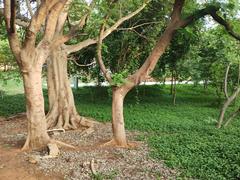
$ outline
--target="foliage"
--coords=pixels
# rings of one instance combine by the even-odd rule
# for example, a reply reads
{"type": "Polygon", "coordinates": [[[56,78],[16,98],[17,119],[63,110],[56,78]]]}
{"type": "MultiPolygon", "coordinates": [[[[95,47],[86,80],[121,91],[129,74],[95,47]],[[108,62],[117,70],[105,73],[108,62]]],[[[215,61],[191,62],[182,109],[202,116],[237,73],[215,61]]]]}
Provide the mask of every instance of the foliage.
{"type": "Polygon", "coordinates": [[[8,41],[6,39],[4,40],[0,40],[0,80],[5,83],[9,80],[13,79],[18,80],[19,80],[19,72],[16,67],[17,67],[17,65],[13,55],[9,47],[8,41]]]}
{"type": "MultiPolygon", "coordinates": [[[[215,129],[215,124],[219,113],[218,106],[215,106],[215,102],[214,89],[210,89],[207,93],[200,87],[194,88],[190,86],[185,86],[179,87],[179,92],[178,103],[176,107],[171,106],[171,96],[167,95],[169,86],[164,89],[160,86],[155,86],[149,87],[139,86],[140,104],[138,105],[135,100],[135,92],[133,91],[127,96],[125,104],[125,116],[127,129],[132,129],[147,132],[141,139],[147,140],[152,148],[151,156],[164,161],[170,167],[180,169],[182,177],[191,177],[199,179],[234,179],[238,178],[240,174],[239,157],[239,153],[240,147],[238,142],[240,131],[239,127],[240,121],[239,117],[230,128],[221,130],[215,129]]],[[[111,102],[107,95],[106,89],[102,88],[94,88],[94,102],[87,98],[88,89],[81,89],[75,93],[76,101],[80,103],[77,106],[82,115],[93,117],[104,122],[110,120],[111,102]]]]}
{"type": "Polygon", "coordinates": [[[114,73],[112,76],[112,84],[110,85],[115,86],[117,86],[118,87],[127,82],[125,81],[127,80],[125,80],[128,74],[128,73],[125,69],[125,71],[118,73],[114,73]]]}

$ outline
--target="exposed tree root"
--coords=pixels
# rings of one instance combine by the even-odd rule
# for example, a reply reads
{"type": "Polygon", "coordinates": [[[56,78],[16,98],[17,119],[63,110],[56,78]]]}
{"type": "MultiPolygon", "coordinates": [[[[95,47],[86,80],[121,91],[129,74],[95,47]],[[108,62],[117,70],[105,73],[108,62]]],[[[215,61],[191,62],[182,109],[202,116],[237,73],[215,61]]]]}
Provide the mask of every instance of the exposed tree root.
{"type": "Polygon", "coordinates": [[[48,133],[51,132],[49,133],[57,131],[65,133],[65,129],[61,128],[57,129],[51,129],[47,130],[48,133]]]}
{"type": "Polygon", "coordinates": [[[67,117],[63,118],[62,115],[59,115],[58,119],[53,120],[54,116],[52,115],[48,115],[47,122],[48,120],[48,128],[52,128],[48,130],[48,132],[52,132],[50,131],[54,129],[58,130],[56,129],[62,130],[60,129],[69,130],[75,130],[81,127],[85,127],[87,128],[83,133],[82,135],[87,134],[87,135],[92,133],[94,130],[94,126],[101,123],[98,122],[93,120],[94,119],[78,116],[80,115],[72,115],[71,117],[67,117]],[[53,122],[57,122],[56,124],[53,122]],[[54,124],[56,125],[53,125],[54,124]]]}
{"type": "Polygon", "coordinates": [[[46,148],[47,144],[51,142],[50,138],[46,133],[46,136],[45,137],[40,137],[39,139],[41,138],[41,141],[30,140],[30,136],[28,135],[24,145],[21,149],[21,151],[39,150],[46,148]]]}
{"type": "Polygon", "coordinates": [[[72,145],[66,143],[56,140],[52,140],[52,143],[55,143],[61,147],[69,148],[72,149],[76,149],[76,147],[72,145]]]}

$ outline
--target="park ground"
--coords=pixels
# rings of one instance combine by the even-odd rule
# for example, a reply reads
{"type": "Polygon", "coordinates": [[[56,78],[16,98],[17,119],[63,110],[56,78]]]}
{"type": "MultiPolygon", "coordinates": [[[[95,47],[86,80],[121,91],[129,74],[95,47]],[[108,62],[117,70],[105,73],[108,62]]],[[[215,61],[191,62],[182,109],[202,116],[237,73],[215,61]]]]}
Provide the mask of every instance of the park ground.
{"type": "MultiPolygon", "coordinates": [[[[159,178],[168,179],[183,178],[187,179],[191,178],[196,179],[240,179],[240,146],[239,142],[240,136],[240,120],[238,117],[229,127],[222,129],[216,129],[215,127],[219,112],[219,101],[212,88],[205,89],[201,86],[185,85],[179,85],[177,88],[177,97],[176,106],[172,106],[172,97],[169,95],[170,87],[161,85],[149,86],[141,86],[129,93],[126,99],[124,112],[128,137],[133,141],[137,141],[139,146],[134,149],[129,149],[125,150],[119,149],[96,149],[90,148],[90,144],[98,143],[110,137],[111,131],[110,125],[111,113],[111,94],[107,87],[84,87],[74,91],[75,99],[77,108],[82,116],[90,117],[102,123],[93,133],[81,138],[79,132],[70,131],[65,134],[55,135],[55,138],[80,146],[88,139],[87,149],[78,149],[77,151],[63,150],[59,158],[53,159],[45,159],[36,164],[31,164],[26,160],[27,156],[25,153],[21,153],[19,149],[24,140],[26,121],[24,114],[11,117],[17,114],[25,111],[23,90],[21,84],[11,82],[1,88],[6,90],[0,100],[1,131],[0,136],[1,140],[0,171],[0,179],[4,171],[6,178],[13,174],[18,175],[22,173],[22,177],[45,179],[59,179],[63,178],[60,165],[65,165],[73,170],[78,166],[76,171],[67,171],[63,173],[72,174],[72,177],[78,177],[77,172],[88,173],[92,169],[82,170],[94,159],[98,174],[90,177],[93,179],[114,179],[118,177],[123,177],[121,170],[134,168],[141,167],[135,174],[139,174],[135,178],[148,174],[148,179],[155,179],[159,178]],[[110,165],[106,169],[102,169],[106,164],[110,165]],[[120,162],[121,165],[117,166],[115,162],[120,162]],[[99,155],[104,154],[105,159],[99,155]],[[16,168],[15,172],[10,168],[16,168]]],[[[237,102],[229,109],[231,110],[237,107],[239,103],[237,102]]],[[[127,176],[134,179],[134,175],[132,175],[126,171],[127,176]]]]}

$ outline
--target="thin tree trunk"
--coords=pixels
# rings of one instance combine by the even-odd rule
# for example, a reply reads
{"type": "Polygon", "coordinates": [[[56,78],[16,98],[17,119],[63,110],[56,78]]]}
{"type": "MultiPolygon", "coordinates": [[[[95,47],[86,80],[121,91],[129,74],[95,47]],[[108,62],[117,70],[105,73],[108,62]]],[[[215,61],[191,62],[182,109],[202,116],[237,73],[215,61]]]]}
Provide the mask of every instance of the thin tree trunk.
{"type": "Polygon", "coordinates": [[[204,80],[204,89],[207,90],[208,84],[208,80],[204,80]]]}
{"type": "Polygon", "coordinates": [[[113,137],[113,141],[119,146],[127,147],[128,146],[127,141],[124,124],[123,105],[124,100],[126,93],[124,89],[125,88],[113,87],[112,90],[113,95],[112,98],[112,121],[113,137]]]}
{"type": "Polygon", "coordinates": [[[217,124],[217,128],[221,128],[222,124],[224,120],[224,116],[226,111],[229,106],[238,95],[240,92],[240,87],[238,87],[236,91],[226,100],[220,112],[219,119],[217,124]]]}
{"type": "Polygon", "coordinates": [[[237,83],[237,87],[239,87],[240,83],[240,62],[238,65],[238,76],[237,83]]]}
{"type": "Polygon", "coordinates": [[[175,69],[174,79],[173,86],[172,94],[173,100],[173,104],[175,107],[176,103],[176,85],[177,77],[177,73],[175,69]]]}
{"type": "Polygon", "coordinates": [[[72,91],[68,77],[67,68],[67,54],[60,48],[53,50],[48,63],[48,87],[49,107],[49,111],[47,117],[48,128],[52,128],[54,127],[68,129],[76,129],[80,121],[80,117],[77,111],[75,106],[74,99],[72,91]]]}
{"type": "Polygon", "coordinates": [[[23,150],[34,149],[38,149],[48,146],[46,145],[50,142],[50,138],[47,133],[47,127],[44,109],[44,102],[42,88],[41,73],[38,69],[34,69],[31,71],[23,73],[24,89],[25,90],[26,102],[27,115],[28,123],[28,134],[27,139],[23,148],[23,150]]]}
{"type": "Polygon", "coordinates": [[[226,98],[229,98],[228,91],[228,76],[231,63],[230,65],[230,62],[226,69],[224,81],[224,93],[226,98]]]}
{"type": "Polygon", "coordinates": [[[171,75],[171,84],[170,95],[174,94],[173,93],[173,89],[174,81],[174,70],[172,70],[171,75]]]}

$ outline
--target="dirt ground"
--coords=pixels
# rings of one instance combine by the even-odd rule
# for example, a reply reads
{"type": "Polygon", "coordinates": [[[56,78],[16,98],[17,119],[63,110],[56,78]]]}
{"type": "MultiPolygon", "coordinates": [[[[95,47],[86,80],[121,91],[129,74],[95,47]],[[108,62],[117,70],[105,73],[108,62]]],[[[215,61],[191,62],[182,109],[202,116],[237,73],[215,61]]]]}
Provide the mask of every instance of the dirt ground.
{"type": "Polygon", "coordinates": [[[22,146],[26,135],[26,118],[24,114],[21,114],[14,117],[6,119],[0,117],[0,125],[1,129],[0,134],[0,180],[52,180],[63,179],[58,175],[46,175],[42,172],[36,168],[36,165],[30,164],[25,157],[25,153],[20,150],[22,146]]]}
{"type": "MultiPolygon", "coordinates": [[[[71,180],[86,179],[164,179],[175,179],[178,173],[174,170],[167,168],[162,162],[156,161],[149,157],[149,148],[144,142],[137,142],[137,147],[129,149],[104,147],[99,146],[111,137],[111,126],[109,123],[105,124],[99,124],[95,126],[94,131],[88,134],[82,134],[82,130],[68,131],[64,133],[59,133],[51,135],[53,138],[75,146],[77,149],[61,149],[60,155],[56,158],[44,158],[47,152],[23,152],[20,150],[26,138],[26,118],[24,114],[20,114],[13,117],[5,119],[0,117],[0,180],[55,180],[67,179],[71,180]],[[37,161],[33,163],[29,161],[30,157],[37,157],[37,161]]],[[[127,132],[128,137],[131,141],[135,141],[139,134],[138,132],[127,132]]]]}

